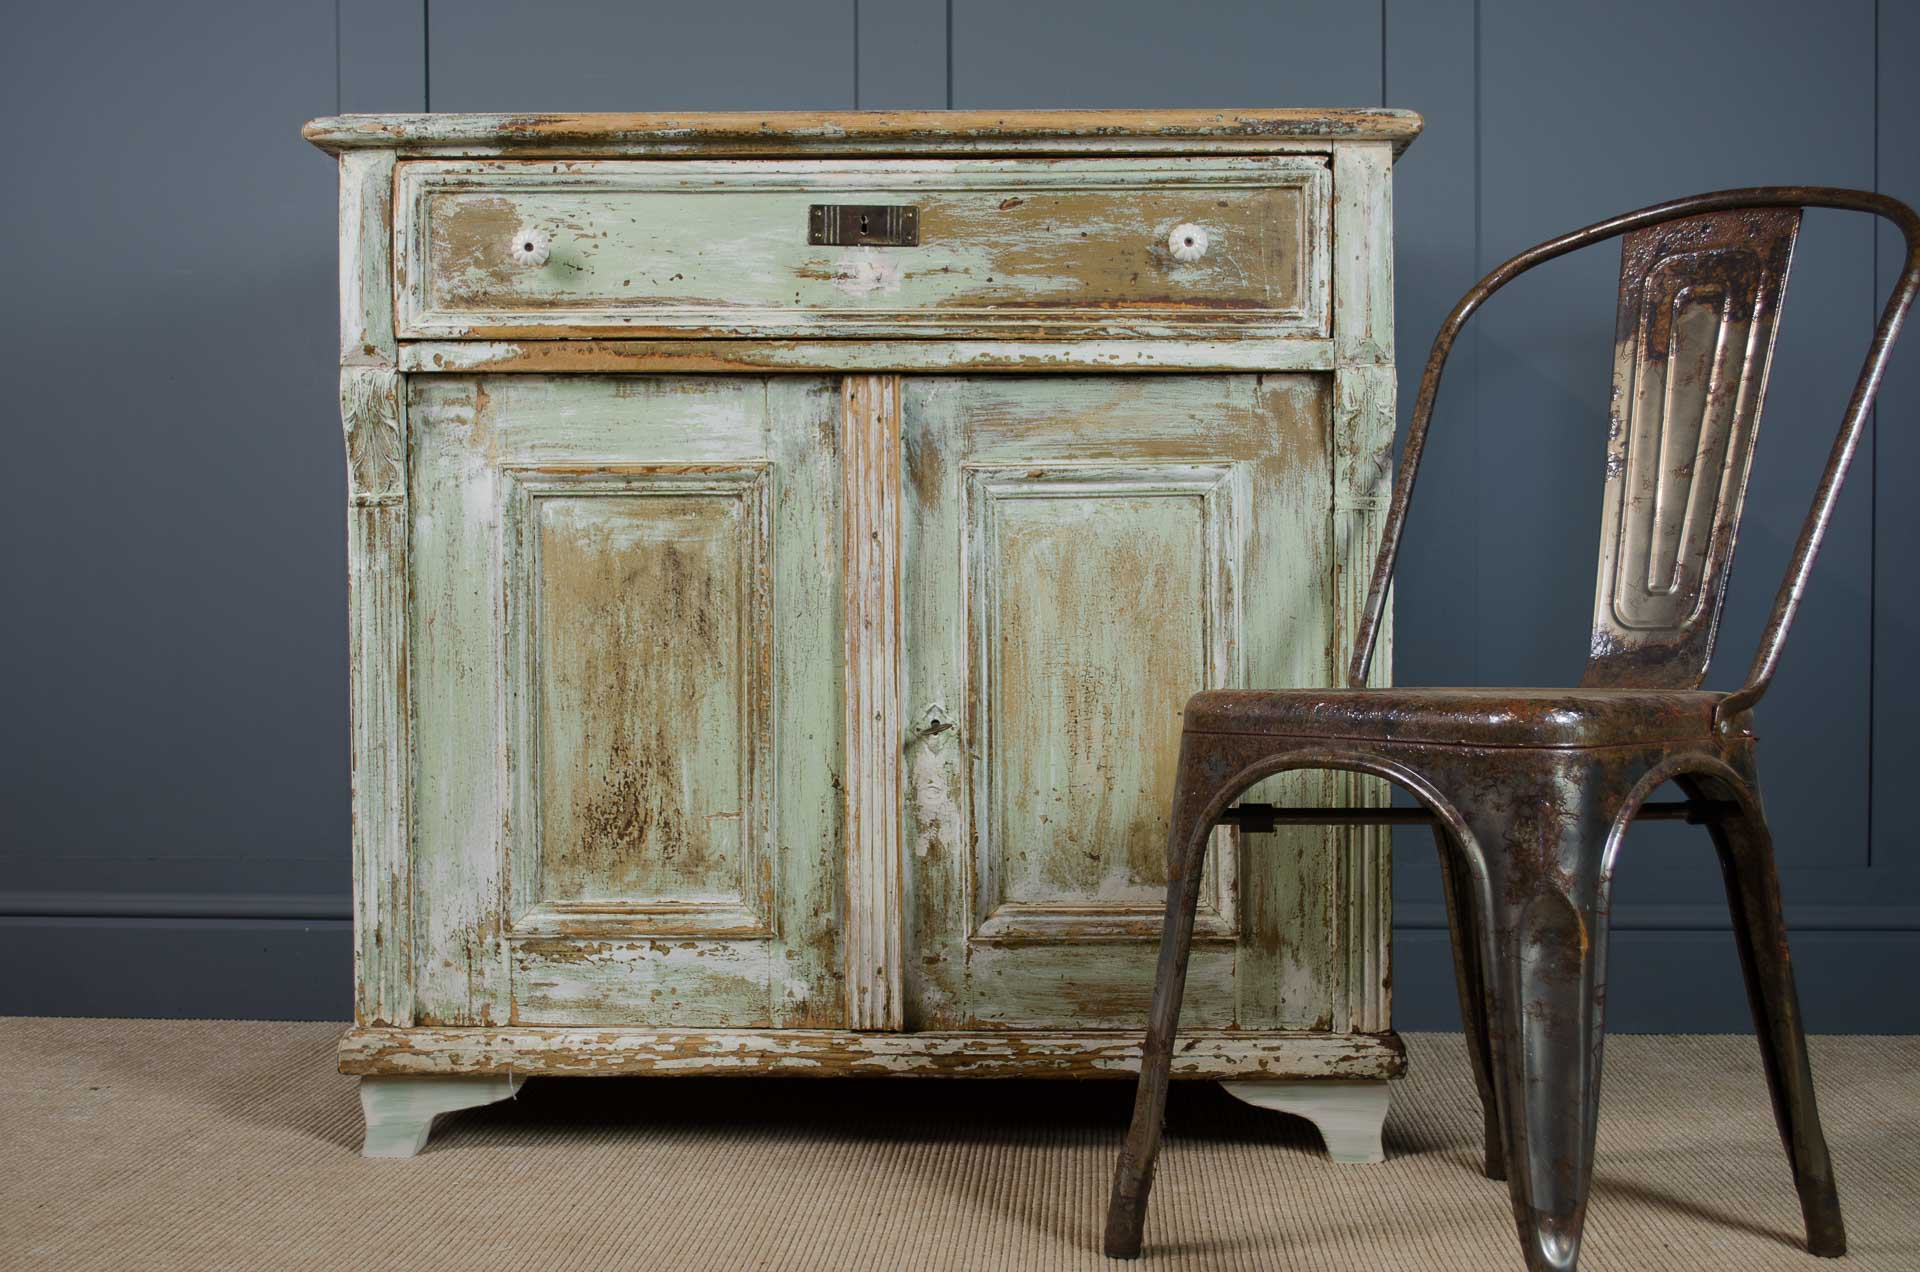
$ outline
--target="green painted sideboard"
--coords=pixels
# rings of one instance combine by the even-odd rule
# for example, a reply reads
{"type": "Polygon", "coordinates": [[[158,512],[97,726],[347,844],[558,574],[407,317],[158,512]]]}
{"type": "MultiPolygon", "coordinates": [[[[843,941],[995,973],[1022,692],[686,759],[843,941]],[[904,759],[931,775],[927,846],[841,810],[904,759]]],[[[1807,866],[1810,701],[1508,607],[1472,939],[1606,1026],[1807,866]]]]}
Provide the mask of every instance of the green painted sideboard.
{"type": "MultiPolygon", "coordinates": [[[[1185,698],[1202,687],[1332,684],[1345,660],[1384,508],[1394,417],[1390,168],[1420,123],[1403,111],[338,116],[305,129],[340,162],[341,398],[349,473],[357,1017],[339,1057],[362,1081],[370,1155],[417,1152],[435,1114],[509,1095],[523,1077],[556,1074],[758,1074],[1116,1077],[1134,1073],[1159,941],[1167,797],[1185,698]]],[[[1336,1158],[1376,1159],[1388,1084],[1405,1066],[1389,1015],[1389,868],[1384,830],[1302,829],[1262,837],[1217,830],[1175,1072],[1320,1122],[1336,1158]]],[[[1384,797],[1362,778],[1320,772],[1274,780],[1272,799],[1350,802],[1384,797]]]]}

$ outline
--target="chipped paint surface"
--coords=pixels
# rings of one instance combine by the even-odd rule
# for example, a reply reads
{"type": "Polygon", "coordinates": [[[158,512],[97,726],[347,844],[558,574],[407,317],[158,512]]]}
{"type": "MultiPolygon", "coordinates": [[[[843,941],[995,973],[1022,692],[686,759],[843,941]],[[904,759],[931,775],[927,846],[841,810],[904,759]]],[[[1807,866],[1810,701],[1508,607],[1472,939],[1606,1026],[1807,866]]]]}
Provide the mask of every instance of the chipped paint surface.
{"type": "MultiPolygon", "coordinates": [[[[1409,122],[1393,113],[1155,113],[1158,125],[1031,116],[918,137],[871,116],[745,123],[520,119],[484,142],[467,121],[346,121],[314,134],[342,149],[342,401],[354,505],[357,1014],[341,1060],[351,1073],[758,1072],[1123,1076],[1134,1073],[1160,927],[1166,786],[1184,695],[1201,686],[1328,684],[1350,638],[1356,564],[1372,552],[1392,422],[1388,163],[1409,122]],[[822,201],[915,204],[925,217],[918,249],[808,247],[804,210],[822,201]],[[546,263],[509,261],[504,244],[523,226],[549,239],[546,263]],[[1176,261],[1166,235],[1178,223],[1206,231],[1206,252],[1176,261]]],[[[1217,835],[1193,966],[1183,1076],[1381,1078],[1404,1064],[1386,1029],[1385,845],[1378,832],[1291,829],[1274,836],[1217,835]]],[[[1331,795],[1338,780],[1296,773],[1264,783],[1251,797],[1294,804],[1331,795]]]]}
{"type": "Polygon", "coordinates": [[[903,1023],[902,836],[901,705],[899,621],[902,575],[899,448],[901,421],[900,381],[893,376],[850,376],[843,379],[839,440],[842,486],[841,576],[844,589],[842,687],[846,745],[841,790],[845,806],[847,917],[847,1024],[860,1029],[899,1029],[903,1023]]]}
{"type": "Polygon", "coordinates": [[[1204,340],[1028,340],[1012,341],[881,339],[853,341],[743,340],[445,340],[409,342],[399,348],[400,369],[410,372],[589,373],[604,372],[707,374],[750,371],[812,371],[825,373],[980,372],[1058,373],[1174,370],[1240,372],[1330,371],[1335,367],[1332,340],[1321,337],[1294,336],[1274,339],[1204,340]]]}
{"type": "Polygon", "coordinates": [[[765,514],[764,470],[743,469],[731,481],[687,483],[680,474],[622,470],[593,481],[548,482],[529,492],[531,584],[526,598],[535,635],[530,681],[537,701],[541,896],[549,900],[724,898],[743,905],[755,891],[745,846],[761,832],[753,791],[756,769],[764,769],[765,695],[756,674],[770,636],[765,596],[754,585],[768,574],[767,544],[757,532],[765,514]]]}
{"type": "MultiPolygon", "coordinates": [[[[1129,1078],[1138,1073],[1140,1046],[1132,1034],[1037,1030],[1020,1034],[971,1032],[865,1033],[817,1030],[751,1031],[531,1028],[477,1030],[356,1028],[340,1044],[340,1068],[345,1073],[430,1076],[483,1073],[544,1074],[652,1074],[715,1075],[766,1072],[821,1076],[919,1074],[955,1077],[1129,1078]]],[[[1174,1052],[1174,1071],[1182,1077],[1392,1078],[1404,1072],[1406,1054],[1396,1038],[1367,1036],[1344,1037],[1298,1033],[1194,1032],[1180,1037],[1174,1052]]]]}
{"type": "Polygon", "coordinates": [[[348,521],[351,745],[353,788],[353,867],[355,910],[355,1017],[361,1024],[408,1024],[414,1019],[413,865],[410,841],[412,718],[409,708],[408,558],[405,495],[406,420],[400,377],[385,369],[348,365],[341,370],[340,393],[349,489],[348,521]]]}
{"type": "Polygon", "coordinates": [[[1324,336],[1328,330],[1329,173],[1322,157],[1272,156],[1152,160],[776,162],[401,162],[397,170],[398,332],[403,338],[468,338],[526,334],[574,335],[945,336],[1324,336]],[[916,206],[920,245],[900,248],[822,246],[806,242],[808,208],[819,200],[916,206]],[[1200,259],[1179,261],[1166,242],[1172,226],[1204,225],[1211,245],[1200,259]],[[546,236],[551,255],[538,267],[517,262],[515,247],[528,232],[546,236]]]}
{"type": "Polygon", "coordinates": [[[791,154],[795,152],[855,153],[868,149],[883,153],[1130,150],[1284,149],[1291,145],[1323,149],[1334,143],[1375,139],[1402,150],[1422,130],[1422,118],[1412,110],[1370,109],[1094,110],[623,113],[535,114],[350,114],[311,120],[301,131],[311,143],[333,151],[367,147],[481,153],[791,154]]]}
{"type": "Polygon", "coordinates": [[[850,297],[860,298],[900,292],[906,283],[907,273],[904,260],[897,255],[890,256],[878,249],[851,249],[850,257],[841,264],[831,277],[834,286],[850,297]]]}
{"type": "MultiPolygon", "coordinates": [[[[931,808],[952,801],[958,825],[916,823],[938,842],[912,852],[910,900],[918,940],[909,964],[910,1019],[922,1028],[1041,1027],[1065,1023],[1125,1029],[1144,1018],[1164,906],[1166,802],[1186,696],[1210,684],[1319,684],[1332,672],[1327,581],[1330,399],[1326,377],[920,377],[905,381],[906,536],[915,546],[904,587],[907,702],[950,704],[954,728],[913,743],[915,790],[932,790],[931,808]],[[1247,622],[1248,596],[1257,597],[1261,622],[1247,622]]],[[[1331,1010],[1327,945],[1283,935],[1323,923],[1327,878],[1318,831],[1265,840],[1253,855],[1222,830],[1210,870],[1205,945],[1195,948],[1190,990],[1196,1027],[1324,1027],[1331,1010]]]]}
{"type": "Polygon", "coordinates": [[[837,696],[814,672],[835,660],[835,571],[824,567],[839,537],[832,451],[816,444],[837,416],[837,385],[807,378],[435,378],[412,382],[415,681],[422,745],[414,847],[426,955],[420,967],[420,1015],[445,1024],[702,1022],[713,1026],[838,1023],[842,905],[830,757],[839,733],[820,721],[837,696]]]}

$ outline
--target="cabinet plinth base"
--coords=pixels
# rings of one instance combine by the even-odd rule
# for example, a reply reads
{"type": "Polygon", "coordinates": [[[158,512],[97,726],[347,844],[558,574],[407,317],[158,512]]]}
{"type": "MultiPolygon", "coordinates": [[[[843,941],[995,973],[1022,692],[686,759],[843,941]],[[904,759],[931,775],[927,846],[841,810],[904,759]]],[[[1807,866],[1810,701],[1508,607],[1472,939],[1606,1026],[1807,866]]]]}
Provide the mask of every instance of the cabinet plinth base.
{"type": "MultiPolygon", "coordinates": [[[[573,1027],[507,1027],[499,1028],[353,1028],[341,1039],[340,1071],[363,1076],[701,1075],[880,1076],[1131,1078],[1138,1074],[1141,1038],[1138,1033],[1046,1031],[872,1033],[838,1030],[688,1030],[573,1027]]],[[[1182,1034],[1176,1042],[1172,1073],[1182,1079],[1300,1080],[1368,1083],[1402,1076],[1407,1061],[1397,1035],[1217,1031],[1182,1034]]]]}
{"type": "Polygon", "coordinates": [[[489,1076],[431,1077],[363,1077],[358,1085],[367,1129],[362,1155],[371,1158],[402,1158],[415,1156],[425,1146],[437,1115],[496,1102],[514,1096],[523,1079],[506,1074],[489,1076]]]}
{"type": "Polygon", "coordinates": [[[1349,1164],[1371,1164],[1385,1161],[1382,1132],[1391,1097],[1391,1088],[1385,1083],[1369,1081],[1255,1081],[1233,1080],[1220,1083],[1229,1094],[1256,1107],[1298,1116],[1313,1122],[1321,1134],[1333,1162],[1349,1164]]]}

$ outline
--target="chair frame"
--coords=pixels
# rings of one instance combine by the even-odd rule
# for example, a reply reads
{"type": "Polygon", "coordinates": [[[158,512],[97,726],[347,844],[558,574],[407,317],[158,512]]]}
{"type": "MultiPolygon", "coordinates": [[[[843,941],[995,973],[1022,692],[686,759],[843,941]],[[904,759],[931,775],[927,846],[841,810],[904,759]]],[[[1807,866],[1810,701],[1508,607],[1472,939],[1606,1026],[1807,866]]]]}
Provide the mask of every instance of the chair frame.
{"type": "MultiPolygon", "coordinates": [[[[1162,1129],[1175,1036],[1208,836],[1216,823],[1267,832],[1279,825],[1427,824],[1439,849],[1463,1020],[1484,1113],[1487,1176],[1506,1179],[1527,1266],[1533,1272],[1570,1272],[1577,1264],[1596,1131],[1610,882],[1624,830],[1633,819],[1680,819],[1707,826],[1723,867],[1736,939],[1777,1122],[1801,1203],[1810,1252],[1829,1257],[1845,1252],[1844,1226],[1814,1096],[1770,837],[1759,796],[1751,712],[1769,685],[1904,318],[1920,290],[1920,214],[1886,195],[1824,187],[1762,187],[1701,194],[1626,213],[1542,243],[1497,267],[1464,296],[1441,326],[1426,364],[1348,672],[1349,688],[1364,689],[1441,378],[1458,334],[1487,299],[1534,266],[1597,243],[1690,219],[1735,233],[1742,215],[1792,209],[1787,255],[1804,208],[1867,212],[1895,224],[1906,240],[1905,263],[1883,311],[1744,684],[1712,703],[1712,727],[1682,741],[1618,723],[1600,740],[1567,745],[1485,746],[1369,734],[1358,710],[1354,729],[1212,732],[1194,728],[1196,696],[1183,735],[1169,837],[1167,910],[1132,1125],[1116,1170],[1104,1241],[1110,1257],[1137,1257],[1162,1129]],[[1414,795],[1421,808],[1285,808],[1232,802],[1252,784],[1275,773],[1308,768],[1347,770],[1388,779],[1414,795]],[[1680,803],[1648,803],[1648,796],[1671,779],[1688,798],[1680,803]]],[[[1583,692],[1590,698],[1618,692],[1628,709],[1693,694],[1710,658],[1738,520],[1737,493],[1720,560],[1701,584],[1713,607],[1690,650],[1648,650],[1671,663],[1651,679],[1601,675],[1598,649],[1583,692]]],[[[1499,708],[1502,690],[1481,690],[1489,714],[1499,708]]],[[[1330,690],[1325,702],[1337,710],[1343,691],[1330,690]]]]}

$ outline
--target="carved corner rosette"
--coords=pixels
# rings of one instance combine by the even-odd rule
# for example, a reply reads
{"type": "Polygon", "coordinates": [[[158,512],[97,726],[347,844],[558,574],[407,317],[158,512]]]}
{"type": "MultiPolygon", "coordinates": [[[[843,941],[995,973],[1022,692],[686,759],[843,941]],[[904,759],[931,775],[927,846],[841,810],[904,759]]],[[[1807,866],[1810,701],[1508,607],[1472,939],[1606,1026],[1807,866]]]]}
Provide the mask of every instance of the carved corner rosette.
{"type": "Polygon", "coordinates": [[[351,504],[360,505],[401,502],[405,486],[405,462],[404,419],[400,397],[402,377],[387,369],[348,367],[341,371],[340,397],[351,504]]]}

